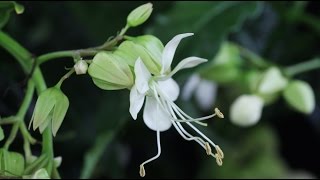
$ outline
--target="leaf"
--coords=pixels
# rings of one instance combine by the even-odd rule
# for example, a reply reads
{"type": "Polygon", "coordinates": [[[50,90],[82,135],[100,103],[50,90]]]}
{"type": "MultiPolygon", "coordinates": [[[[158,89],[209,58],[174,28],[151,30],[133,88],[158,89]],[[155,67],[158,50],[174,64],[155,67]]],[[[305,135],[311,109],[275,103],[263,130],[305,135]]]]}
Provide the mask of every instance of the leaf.
{"type": "Polygon", "coordinates": [[[17,14],[20,14],[24,12],[24,6],[21,5],[13,1],[3,1],[5,2],[0,2],[0,30],[6,24],[9,19],[10,15],[10,14],[14,9],[17,14]]]}
{"type": "Polygon", "coordinates": [[[154,25],[150,26],[148,33],[158,36],[162,40],[167,41],[177,34],[189,32],[195,33],[194,39],[182,43],[188,44],[183,49],[184,52],[192,53],[194,55],[209,59],[211,59],[218,49],[222,41],[228,33],[238,30],[246,19],[258,15],[261,11],[261,3],[257,2],[181,2],[177,2],[168,12],[166,15],[158,16],[154,25]]]}

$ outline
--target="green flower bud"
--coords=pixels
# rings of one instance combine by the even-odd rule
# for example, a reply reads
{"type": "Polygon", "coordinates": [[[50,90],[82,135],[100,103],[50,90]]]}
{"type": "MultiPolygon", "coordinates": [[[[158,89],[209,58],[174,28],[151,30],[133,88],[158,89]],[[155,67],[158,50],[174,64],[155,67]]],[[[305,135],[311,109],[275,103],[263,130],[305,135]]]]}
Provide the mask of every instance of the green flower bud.
{"type": "Polygon", "coordinates": [[[16,152],[10,152],[4,149],[0,149],[0,171],[3,172],[4,172],[4,176],[22,176],[23,172],[24,172],[25,164],[24,157],[20,154],[16,152]]]}
{"type": "Polygon", "coordinates": [[[315,96],[313,91],[310,85],[307,83],[303,81],[297,80],[293,80],[295,81],[291,81],[285,89],[283,93],[286,102],[296,110],[303,113],[308,114],[312,113],[315,107],[315,96]]]}
{"type": "Polygon", "coordinates": [[[272,67],[268,69],[267,69],[259,85],[258,89],[258,93],[265,94],[271,94],[276,93],[284,89],[286,86],[288,82],[288,80],[282,75],[280,70],[276,67],[272,67]]]}
{"type": "Polygon", "coordinates": [[[206,78],[204,79],[212,80],[219,83],[229,83],[236,80],[242,76],[240,68],[237,67],[242,63],[239,50],[235,45],[229,42],[224,42],[221,46],[219,50],[214,58],[211,63],[202,69],[200,73],[201,77],[206,78]]]}
{"type": "Polygon", "coordinates": [[[79,60],[79,62],[78,60],[74,66],[75,71],[77,75],[84,74],[86,74],[88,67],[88,66],[87,62],[83,60],[79,60]]]}
{"type": "Polygon", "coordinates": [[[69,101],[66,95],[57,87],[53,87],[44,91],[40,94],[35,106],[34,112],[30,123],[34,122],[33,123],[33,130],[36,130],[38,127],[41,134],[47,126],[51,125],[53,136],[56,136],[56,134],[62,123],[68,109],[69,105],[69,101]]]}
{"type": "MultiPolygon", "coordinates": [[[[161,58],[161,55],[160,55],[157,57],[153,54],[157,54],[152,51],[148,50],[153,46],[155,46],[151,44],[153,43],[149,43],[150,47],[149,47],[149,49],[144,46],[145,45],[147,46],[148,43],[146,42],[139,44],[138,41],[123,41],[125,42],[121,43],[118,49],[123,51],[127,53],[131,57],[130,60],[130,66],[133,67],[135,63],[139,56],[140,57],[150,72],[156,75],[159,75],[161,70],[160,65],[158,62],[160,62],[161,58]],[[160,57],[160,59],[156,59],[156,58],[160,57]]],[[[117,53],[117,51],[114,52],[117,53]]]]}
{"type": "Polygon", "coordinates": [[[115,90],[127,88],[131,88],[133,86],[134,82],[133,74],[129,66],[123,58],[117,54],[112,53],[108,52],[101,52],[97,54],[96,54],[92,62],[89,67],[88,72],[91,77],[92,77],[94,84],[98,86],[99,88],[107,90],[115,90]]]}
{"type": "Polygon", "coordinates": [[[133,10],[128,16],[127,19],[127,25],[129,25],[131,27],[135,27],[144,23],[150,16],[152,12],[153,8],[151,3],[147,3],[147,4],[142,5],[133,10]]]}

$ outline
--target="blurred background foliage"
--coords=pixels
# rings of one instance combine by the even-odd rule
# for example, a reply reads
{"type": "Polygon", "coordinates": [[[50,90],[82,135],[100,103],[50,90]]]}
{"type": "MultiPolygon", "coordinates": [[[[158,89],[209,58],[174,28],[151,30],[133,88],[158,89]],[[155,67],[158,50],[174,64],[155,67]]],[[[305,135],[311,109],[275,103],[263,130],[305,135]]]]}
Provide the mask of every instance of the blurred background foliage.
{"type": "MultiPolygon", "coordinates": [[[[316,100],[316,108],[312,114],[307,116],[294,111],[286,106],[282,98],[263,109],[263,116],[257,125],[247,128],[241,128],[232,124],[228,118],[229,108],[238,90],[222,84],[219,88],[214,106],[218,106],[226,116],[224,120],[215,119],[209,122],[209,126],[201,129],[223,149],[226,156],[223,167],[218,167],[213,158],[209,158],[196,143],[184,141],[173,128],[162,134],[162,153],[160,158],[146,167],[147,177],[154,178],[273,178],[320,177],[319,163],[320,159],[320,112],[318,104],[320,83],[319,79],[320,71],[316,70],[301,74],[295,77],[309,83],[315,92],[316,100]]],[[[153,2],[154,10],[150,19],[141,27],[129,29],[128,35],[153,34],[160,38],[165,45],[175,34],[193,31],[196,35],[183,41],[174,59],[175,65],[183,58],[191,55],[198,56],[212,60],[225,40],[238,43],[256,53],[270,62],[282,66],[292,65],[319,56],[320,24],[320,3],[316,2],[176,2],[153,2]]],[[[139,164],[156,153],[155,133],[145,126],[141,117],[136,121],[132,120],[128,111],[129,105],[129,91],[104,91],[94,86],[89,76],[84,75],[69,78],[62,88],[70,101],[70,107],[59,134],[54,140],[55,154],[63,157],[63,162],[59,170],[63,178],[138,178],[139,164]]],[[[26,7],[22,15],[12,15],[9,22],[3,29],[34,54],[39,55],[52,51],[85,48],[101,44],[114,35],[125,25],[127,16],[130,11],[145,2],[94,2],[27,2],[19,2],[26,7]]],[[[4,117],[14,114],[18,109],[24,94],[23,80],[25,76],[16,61],[4,50],[0,48],[0,115],[4,117]]],[[[53,86],[65,72],[65,68],[73,65],[71,59],[61,59],[48,62],[41,66],[48,86],[53,86]]],[[[200,109],[193,100],[184,101],[180,98],[178,102],[179,106],[194,116],[205,115],[209,113],[200,109]]],[[[179,72],[176,77],[181,89],[189,76],[198,68],[179,72]]],[[[17,151],[21,151],[22,138],[18,138],[13,147],[17,151]]],[[[32,109],[28,110],[27,119],[31,119],[32,109]]],[[[32,134],[40,139],[37,131],[32,134]]],[[[9,127],[4,127],[5,133],[8,133],[9,127]]],[[[41,147],[35,147],[33,151],[39,151],[41,147]]],[[[36,101],[34,97],[32,108],[36,101]]]]}

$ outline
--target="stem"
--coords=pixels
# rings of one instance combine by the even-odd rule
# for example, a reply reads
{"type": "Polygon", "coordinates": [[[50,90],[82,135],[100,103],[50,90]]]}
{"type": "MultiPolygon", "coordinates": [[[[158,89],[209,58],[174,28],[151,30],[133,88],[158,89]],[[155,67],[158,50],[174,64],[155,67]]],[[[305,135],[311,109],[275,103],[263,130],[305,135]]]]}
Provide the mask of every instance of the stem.
{"type": "Polygon", "coordinates": [[[265,61],[265,60],[253,52],[239,45],[235,45],[239,48],[241,54],[247,59],[254,65],[260,68],[264,68],[263,69],[268,67],[272,64],[265,61]]]}
{"type": "Polygon", "coordinates": [[[75,57],[76,55],[85,56],[91,56],[95,55],[98,51],[93,49],[85,49],[81,50],[74,50],[60,51],[49,53],[39,56],[36,60],[38,65],[39,65],[52,59],[54,59],[66,57],[75,57]]]}
{"type": "Polygon", "coordinates": [[[37,64],[39,65],[52,59],[62,58],[65,57],[70,57],[74,58],[77,56],[84,57],[89,56],[93,56],[102,50],[110,50],[121,40],[122,40],[124,35],[129,28],[129,27],[127,24],[116,37],[109,41],[107,41],[102,45],[95,47],[84,49],[72,50],[60,51],[48,53],[40,56],[36,59],[37,64]]]}
{"type": "Polygon", "coordinates": [[[33,82],[31,81],[29,81],[28,84],[26,94],[18,112],[16,117],[17,121],[14,124],[8,139],[7,140],[4,146],[4,148],[8,150],[10,146],[14,140],[18,131],[20,124],[24,124],[23,120],[30,104],[33,96],[34,90],[35,87],[33,82]]]}
{"type": "Polygon", "coordinates": [[[57,84],[56,87],[60,88],[65,79],[69,78],[75,71],[75,69],[73,68],[61,78],[57,84]]]}
{"type": "MultiPolygon", "coordinates": [[[[33,59],[30,53],[7,34],[1,31],[0,32],[0,45],[15,57],[22,67],[25,73],[28,74],[31,70],[32,66],[32,62],[31,60],[33,59]]],[[[51,128],[49,127],[45,129],[45,130],[42,137],[43,144],[42,149],[42,154],[46,154],[52,159],[47,163],[52,165],[54,155],[53,150],[53,144],[51,132],[51,128]]],[[[39,67],[36,67],[33,74],[32,79],[35,84],[37,91],[38,95],[39,94],[46,89],[47,89],[46,84],[42,75],[41,71],[39,67]]],[[[52,169],[49,164],[49,168],[45,168],[50,176],[52,169]]]]}
{"type": "Polygon", "coordinates": [[[288,67],[284,69],[285,74],[286,74],[291,77],[292,76],[305,72],[319,68],[320,68],[320,58],[316,58],[305,62],[299,63],[288,67]]]}

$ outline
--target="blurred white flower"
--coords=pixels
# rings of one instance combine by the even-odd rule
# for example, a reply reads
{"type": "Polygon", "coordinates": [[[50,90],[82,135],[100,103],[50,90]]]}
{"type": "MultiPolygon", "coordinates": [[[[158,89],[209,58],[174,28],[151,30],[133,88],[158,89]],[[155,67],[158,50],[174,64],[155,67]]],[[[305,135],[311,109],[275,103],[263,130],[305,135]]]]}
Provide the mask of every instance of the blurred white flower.
{"type": "Polygon", "coordinates": [[[254,125],[260,120],[261,115],[264,103],[262,99],[258,96],[254,95],[241,95],[235,100],[231,106],[230,113],[230,118],[232,123],[239,126],[246,127],[254,125]]]}
{"type": "Polygon", "coordinates": [[[194,93],[196,101],[200,108],[205,111],[210,110],[215,102],[217,93],[217,89],[218,87],[216,83],[215,82],[204,79],[201,78],[199,74],[195,73],[187,80],[184,87],[182,91],[182,99],[186,101],[190,100],[193,94],[194,93]]]}

